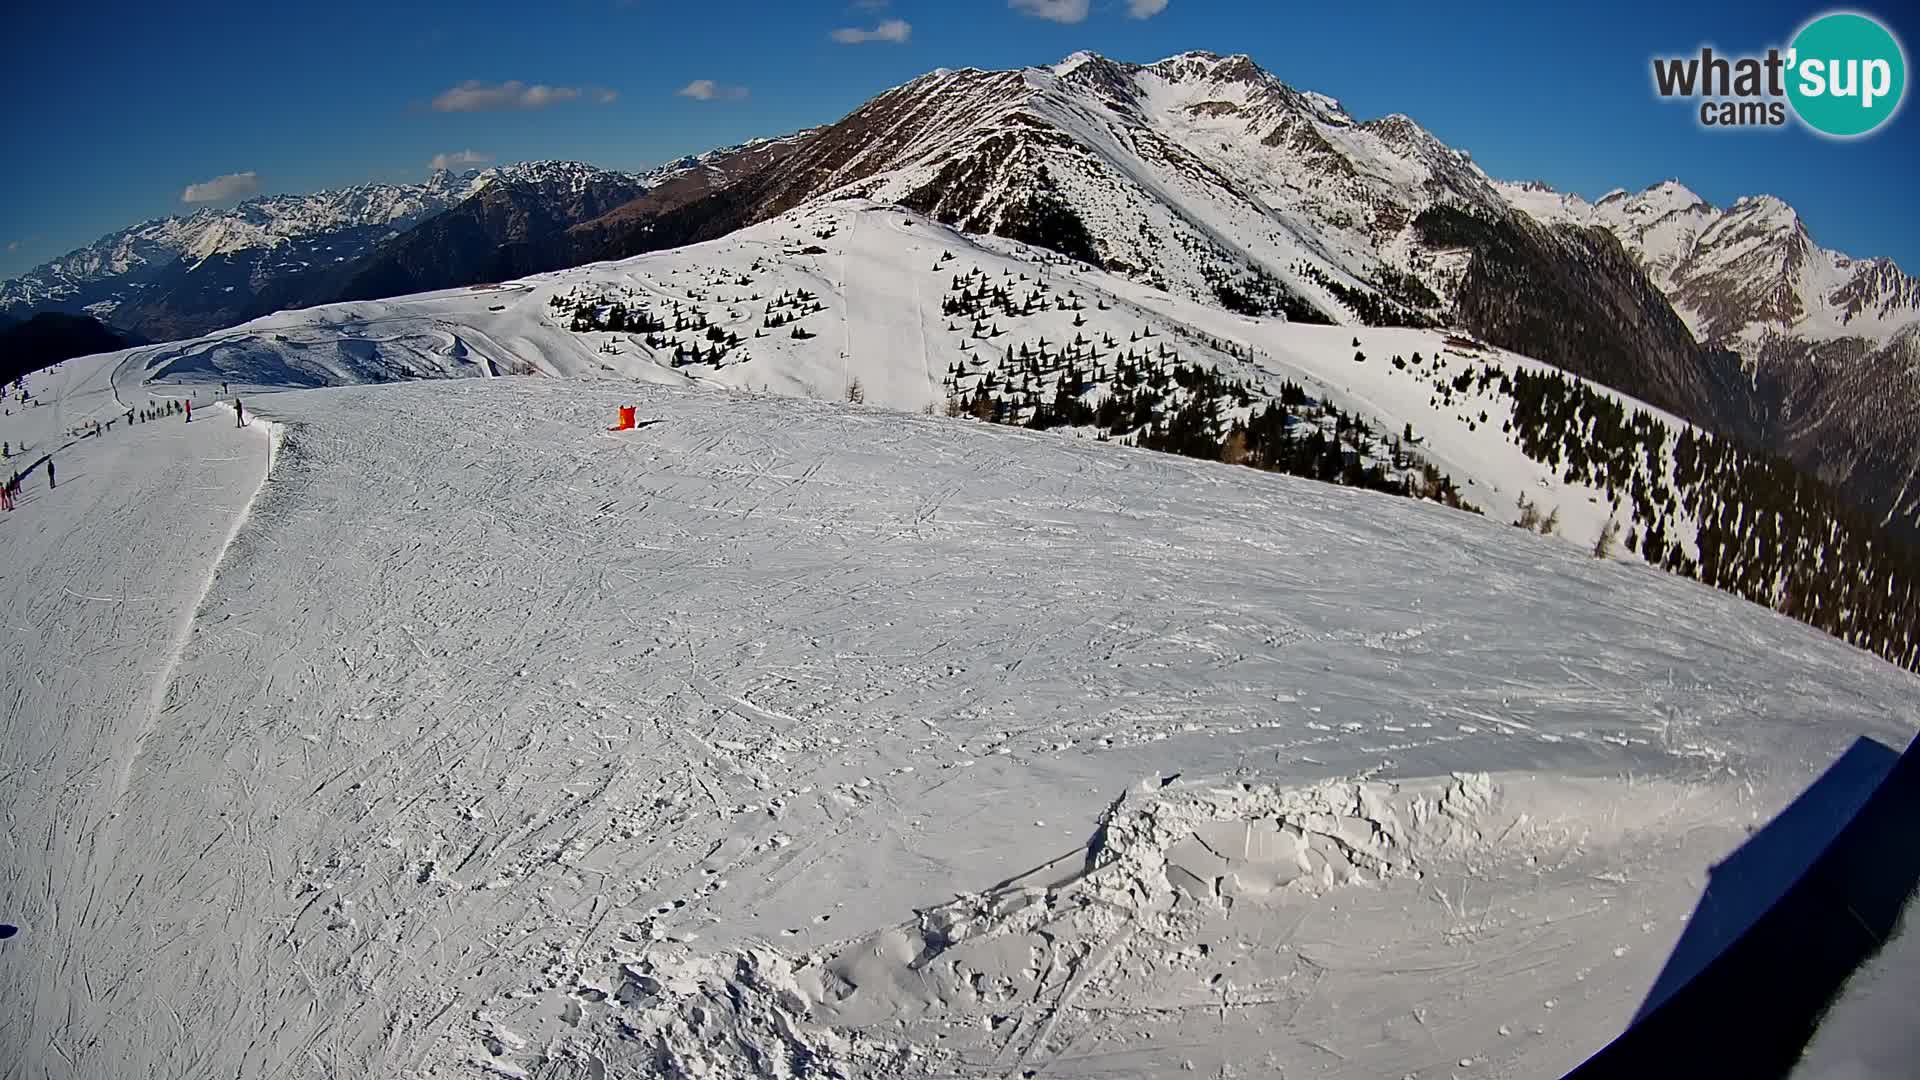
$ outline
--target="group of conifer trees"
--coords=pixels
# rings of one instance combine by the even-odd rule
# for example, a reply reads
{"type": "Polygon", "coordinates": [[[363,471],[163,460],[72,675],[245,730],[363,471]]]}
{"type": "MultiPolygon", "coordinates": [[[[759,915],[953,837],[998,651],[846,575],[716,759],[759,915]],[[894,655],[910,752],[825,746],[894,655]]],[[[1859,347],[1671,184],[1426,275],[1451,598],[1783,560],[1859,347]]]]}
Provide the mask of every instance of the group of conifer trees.
{"type": "Polygon", "coordinates": [[[971,373],[959,364],[948,372],[949,414],[1039,430],[1067,427],[1095,429],[1096,437],[1151,449],[1435,501],[1471,510],[1452,481],[1412,452],[1400,436],[1382,437],[1367,420],[1309,396],[1298,384],[1286,382],[1275,397],[1206,365],[1183,362],[1169,346],[1144,352],[1130,349],[1106,362],[1087,363],[1071,343],[1059,354],[1008,350],[1009,362],[1003,370],[971,373]]]}
{"type": "Polygon", "coordinates": [[[1622,513],[1626,547],[1653,564],[1779,611],[1910,669],[1920,668],[1920,557],[1813,477],[1778,458],[1750,451],[1688,428],[1676,434],[1667,422],[1640,408],[1630,412],[1621,402],[1561,373],[1519,371],[1489,378],[1514,401],[1511,437],[1528,456],[1553,468],[1568,481],[1601,488],[1622,513]],[[1690,523],[1695,533],[1691,544],[1683,534],[1690,523]]]}

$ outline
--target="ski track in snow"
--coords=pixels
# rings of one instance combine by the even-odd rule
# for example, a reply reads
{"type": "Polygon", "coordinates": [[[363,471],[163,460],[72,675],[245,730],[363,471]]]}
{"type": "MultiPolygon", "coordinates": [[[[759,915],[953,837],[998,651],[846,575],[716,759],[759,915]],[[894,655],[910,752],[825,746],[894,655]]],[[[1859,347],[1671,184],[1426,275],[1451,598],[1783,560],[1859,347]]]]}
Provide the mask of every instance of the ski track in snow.
{"type": "MultiPolygon", "coordinates": [[[[62,486],[0,519],[7,685],[0,772],[8,816],[0,915],[24,931],[0,946],[0,1077],[354,1077],[888,1075],[1544,1075],[1580,1060],[1629,1018],[1690,914],[1705,870],[1861,735],[1901,746],[1916,726],[1913,677],[1798,624],[1693,584],[1439,507],[1113,446],[872,409],[725,392],[543,379],[490,378],[246,397],[280,427],[268,483],[261,438],[218,410],[115,431],[61,450],[62,486]],[[637,402],[649,427],[606,433],[615,404],[637,402]]],[[[3,420],[36,443],[136,387],[137,364],[89,357],[32,380],[50,404],[3,420]]]]}
{"type": "Polygon", "coordinates": [[[48,490],[44,463],[30,473],[22,505],[4,519],[8,638],[4,788],[9,824],[0,895],[34,944],[3,957],[9,985],[30,989],[0,1029],[0,1056],[24,1069],[45,1056],[52,1070],[64,1063],[78,1075],[108,1075],[119,1066],[82,1067],[88,1030],[109,1021],[127,986],[83,963],[118,922],[139,916],[139,894],[105,889],[113,865],[138,865],[138,847],[125,847],[125,796],[142,774],[142,753],[149,731],[183,703],[166,697],[177,662],[190,641],[194,611],[211,589],[219,553],[238,527],[239,513],[267,471],[258,431],[239,431],[219,409],[188,425],[179,415],[128,428],[121,406],[155,400],[135,387],[113,385],[121,366],[89,360],[34,377],[44,404],[4,418],[10,442],[30,446],[7,470],[51,453],[62,486],[48,490]],[[119,417],[111,433],[75,440],[64,433],[82,421],[119,417]]]}

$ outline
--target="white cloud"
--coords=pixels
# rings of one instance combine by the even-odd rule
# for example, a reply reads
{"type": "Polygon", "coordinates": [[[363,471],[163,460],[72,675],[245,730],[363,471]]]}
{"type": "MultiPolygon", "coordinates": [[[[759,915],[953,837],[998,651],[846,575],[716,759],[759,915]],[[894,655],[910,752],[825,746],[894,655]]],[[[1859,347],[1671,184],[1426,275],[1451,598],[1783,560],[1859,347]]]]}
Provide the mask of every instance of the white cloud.
{"type": "Polygon", "coordinates": [[[881,22],[871,30],[852,27],[836,29],[830,34],[833,40],[842,44],[860,44],[869,42],[906,43],[911,37],[911,25],[903,19],[889,19],[881,22]]]}
{"type": "Polygon", "coordinates": [[[1090,0],[1008,0],[1008,7],[1029,16],[1065,24],[1076,24],[1085,20],[1089,14],[1090,0]]]}
{"type": "Polygon", "coordinates": [[[1128,16],[1135,19],[1148,19],[1163,12],[1168,5],[1168,0],[1129,0],[1128,16]]]}
{"type": "Polygon", "coordinates": [[[468,80],[436,96],[432,102],[432,109],[443,112],[465,112],[539,109],[579,99],[588,94],[603,105],[617,99],[617,93],[611,90],[534,84],[530,85],[517,80],[494,84],[475,80],[468,80]]]}
{"type": "Polygon", "coordinates": [[[250,170],[243,172],[222,175],[206,181],[188,185],[181,194],[181,201],[189,204],[223,202],[253,194],[260,190],[257,172],[250,170]]]}
{"type": "Polygon", "coordinates": [[[7,244],[6,249],[9,253],[17,251],[20,246],[21,241],[15,240],[7,244]]]}
{"type": "Polygon", "coordinates": [[[491,163],[494,159],[491,155],[474,151],[469,149],[457,152],[437,154],[430,160],[430,168],[434,170],[457,169],[491,163]]]}
{"type": "Polygon", "coordinates": [[[732,100],[744,99],[750,94],[747,87],[719,83],[710,79],[696,79],[677,91],[675,95],[701,101],[732,100]]]}

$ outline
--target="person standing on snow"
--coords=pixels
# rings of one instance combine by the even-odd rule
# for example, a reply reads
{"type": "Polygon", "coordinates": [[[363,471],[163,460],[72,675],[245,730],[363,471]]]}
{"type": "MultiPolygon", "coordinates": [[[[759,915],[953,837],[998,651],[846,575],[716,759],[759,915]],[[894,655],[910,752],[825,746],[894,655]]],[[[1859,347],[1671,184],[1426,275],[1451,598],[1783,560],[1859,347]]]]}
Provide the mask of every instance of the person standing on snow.
{"type": "Polygon", "coordinates": [[[185,417],[185,422],[191,423],[192,407],[191,399],[185,403],[184,413],[185,417]]]}
{"type": "Polygon", "coordinates": [[[49,490],[57,489],[57,484],[55,472],[55,464],[50,456],[47,461],[47,468],[49,484],[49,490]]]}
{"type": "Polygon", "coordinates": [[[240,427],[245,425],[245,415],[241,399],[236,397],[234,400],[234,405],[236,413],[236,426],[240,427]]]}

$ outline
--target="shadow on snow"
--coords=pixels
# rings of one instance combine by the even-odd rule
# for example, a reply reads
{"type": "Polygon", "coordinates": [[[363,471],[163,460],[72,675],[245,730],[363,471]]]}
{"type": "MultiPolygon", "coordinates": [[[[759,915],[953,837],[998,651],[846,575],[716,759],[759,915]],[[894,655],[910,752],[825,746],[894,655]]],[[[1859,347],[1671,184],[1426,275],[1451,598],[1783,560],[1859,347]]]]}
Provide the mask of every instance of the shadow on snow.
{"type": "Polygon", "coordinates": [[[1913,838],[1920,821],[1920,737],[1903,754],[1863,737],[1796,799],[1710,872],[1709,884],[1663,970],[1625,1032],[1571,1073],[1568,1080],[1669,1075],[1784,1076],[1796,1063],[1829,1004],[1855,970],[1872,958],[1892,932],[1920,880],[1920,845],[1913,838]]]}

